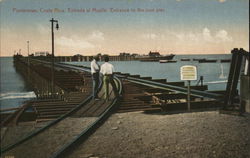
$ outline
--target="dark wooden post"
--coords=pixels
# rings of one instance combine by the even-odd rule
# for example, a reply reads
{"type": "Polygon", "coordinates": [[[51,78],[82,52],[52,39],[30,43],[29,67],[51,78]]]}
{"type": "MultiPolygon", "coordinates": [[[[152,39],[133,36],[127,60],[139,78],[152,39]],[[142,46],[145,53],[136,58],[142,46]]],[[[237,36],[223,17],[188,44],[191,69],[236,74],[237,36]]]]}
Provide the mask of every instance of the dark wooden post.
{"type": "Polygon", "coordinates": [[[233,105],[233,101],[235,96],[237,93],[237,87],[240,74],[241,70],[243,55],[241,51],[235,48],[236,49],[233,49],[231,53],[232,53],[232,57],[230,69],[228,80],[226,91],[226,94],[224,102],[224,108],[229,107],[227,106],[233,105]]]}

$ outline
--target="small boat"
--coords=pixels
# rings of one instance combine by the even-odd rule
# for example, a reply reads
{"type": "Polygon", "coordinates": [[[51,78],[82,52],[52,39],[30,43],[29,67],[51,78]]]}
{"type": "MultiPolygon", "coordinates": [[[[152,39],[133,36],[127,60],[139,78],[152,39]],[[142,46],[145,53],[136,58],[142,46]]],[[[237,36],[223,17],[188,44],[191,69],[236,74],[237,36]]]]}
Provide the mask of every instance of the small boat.
{"type": "Polygon", "coordinates": [[[159,60],[160,63],[176,63],[178,61],[174,60],[159,60]]]}
{"type": "Polygon", "coordinates": [[[207,60],[204,58],[199,58],[201,59],[197,58],[194,58],[193,61],[194,61],[207,60]]]}
{"type": "Polygon", "coordinates": [[[215,59],[203,59],[198,61],[200,63],[213,63],[218,61],[215,59]]]}
{"type": "Polygon", "coordinates": [[[231,62],[231,59],[221,59],[220,62],[231,62]]]}
{"type": "Polygon", "coordinates": [[[186,58],[182,58],[181,61],[190,61],[190,59],[186,58]]]}

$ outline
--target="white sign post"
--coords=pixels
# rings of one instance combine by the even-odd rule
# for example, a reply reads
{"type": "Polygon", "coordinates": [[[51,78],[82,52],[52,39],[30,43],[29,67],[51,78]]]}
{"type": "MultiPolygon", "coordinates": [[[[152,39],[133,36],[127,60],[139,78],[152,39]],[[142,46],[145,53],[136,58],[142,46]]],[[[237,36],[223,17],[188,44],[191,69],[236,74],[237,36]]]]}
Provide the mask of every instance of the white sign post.
{"type": "Polygon", "coordinates": [[[187,96],[188,110],[189,112],[191,108],[190,105],[190,81],[193,80],[197,80],[197,70],[196,66],[188,65],[184,65],[186,66],[182,66],[180,69],[181,73],[181,80],[185,80],[188,81],[187,96]]]}

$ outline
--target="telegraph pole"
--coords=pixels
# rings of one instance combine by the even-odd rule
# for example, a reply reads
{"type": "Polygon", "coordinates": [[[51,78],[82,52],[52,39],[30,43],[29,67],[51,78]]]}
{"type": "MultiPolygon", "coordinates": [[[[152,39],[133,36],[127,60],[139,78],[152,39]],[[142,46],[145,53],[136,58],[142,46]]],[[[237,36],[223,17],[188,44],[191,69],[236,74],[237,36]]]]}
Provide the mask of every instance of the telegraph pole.
{"type": "Polygon", "coordinates": [[[27,58],[28,62],[27,60],[28,64],[28,79],[30,82],[30,63],[29,50],[29,41],[27,41],[27,55],[28,57],[27,58]]]}
{"type": "Polygon", "coordinates": [[[58,20],[54,20],[53,18],[49,21],[51,22],[51,26],[52,40],[52,54],[51,59],[52,57],[52,62],[51,77],[51,87],[52,85],[51,90],[52,95],[54,95],[55,91],[55,84],[54,69],[54,61],[55,63],[54,54],[54,22],[56,23],[56,27],[57,31],[59,29],[58,20]]]}
{"type": "Polygon", "coordinates": [[[28,61],[28,66],[30,66],[29,53],[29,41],[27,41],[27,49],[28,61]]]}

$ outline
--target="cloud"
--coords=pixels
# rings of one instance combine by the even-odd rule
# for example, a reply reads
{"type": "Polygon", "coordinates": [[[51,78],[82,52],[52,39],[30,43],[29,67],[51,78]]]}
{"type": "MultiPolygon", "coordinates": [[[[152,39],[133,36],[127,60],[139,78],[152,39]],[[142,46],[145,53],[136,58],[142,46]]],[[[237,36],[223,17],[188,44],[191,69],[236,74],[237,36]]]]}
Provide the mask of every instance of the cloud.
{"type": "Polygon", "coordinates": [[[195,42],[199,41],[199,39],[200,37],[195,34],[191,32],[192,33],[183,34],[185,33],[176,33],[178,34],[174,33],[173,34],[181,41],[195,41],[195,42]]]}
{"type": "MultiPolygon", "coordinates": [[[[63,36],[59,37],[56,41],[58,45],[60,45],[65,48],[65,47],[70,49],[79,50],[91,49],[100,47],[100,42],[103,42],[105,40],[104,33],[103,33],[100,31],[94,31],[87,35],[86,34],[86,38],[75,35],[73,36],[63,36]]],[[[41,31],[43,31],[42,29],[41,31]]]]}
{"type": "Polygon", "coordinates": [[[88,40],[102,41],[105,40],[104,35],[105,34],[100,31],[94,31],[88,36],[88,40]]]}
{"type": "MultiPolygon", "coordinates": [[[[212,42],[213,40],[213,38],[209,29],[208,28],[204,28],[202,34],[202,36],[205,41],[212,42]]],[[[195,35],[198,36],[200,35],[195,35]]]]}
{"type": "Polygon", "coordinates": [[[144,39],[150,39],[151,40],[152,39],[153,40],[157,38],[159,36],[153,33],[145,33],[147,34],[143,34],[141,37],[144,39]]]}
{"type": "Polygon", "coordinates": [[[216,39],[221,41],[224,42],[232,42],[233,41],[232,37],[229,36],[227,32],[228,31],[222,30],[221,30],[217,32],[215,37],[216,39]]]}
{"type": "Polygon", "coordinates": [[[43,25],[39,25],[38,24],[37,29],[40,34],[47,34],[51,32],[50,28],[51,29],[52,28],[48,27],[47,27],[43,25]]]}
{"type": "Polygon", "coordinates": [[[228,42],[232,42],[233,40],[234,39],[230,36],[229,36],[227,31],[225,30],[220,30],[215,33],[215,35],[214,36],[208,28],[204,28],[201,33],[192,33],[194,32],[186,33],[173,33],[180,41],[184,41],[199,42],[204,42],[217,43],[228,42]]]}
{"type": "Polygon", "coordinates": [[[63,36],[61,37],[60,38],[56,40],[56,43],[62,46],[67,47],[81,49],[94,48],[95,46],[91,43],[83,39],[72,38],[68,38],[68,37],[63,36]]]}

